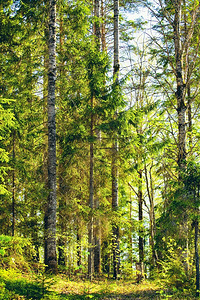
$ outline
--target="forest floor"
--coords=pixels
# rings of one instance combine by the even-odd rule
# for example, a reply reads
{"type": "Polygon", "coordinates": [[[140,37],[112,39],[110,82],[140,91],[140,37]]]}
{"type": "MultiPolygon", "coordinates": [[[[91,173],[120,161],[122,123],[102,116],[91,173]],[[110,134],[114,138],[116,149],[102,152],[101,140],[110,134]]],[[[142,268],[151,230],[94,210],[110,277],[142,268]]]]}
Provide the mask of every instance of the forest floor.
{"type": "Polygon", "coordinates": [[[142,299],[146,300],[167,299],[190,299],[197,299],[187,292],[179,292],[165,288],[161,282],[157,281],[151,281],[145,280],[138,284],[133,280],[121,280],[115,281],[111,279],[103,278],[100,280],[95,280],[92,282],[82,279],[76,278],[70,279],[65,275],[60,275],[52,277],[49,277],[44,274],[34,274],[20,273],[15,270],[0,270],[0,300],[45,300],[87,300],[91,299],[95,300],[111,300],[142,299]]]}

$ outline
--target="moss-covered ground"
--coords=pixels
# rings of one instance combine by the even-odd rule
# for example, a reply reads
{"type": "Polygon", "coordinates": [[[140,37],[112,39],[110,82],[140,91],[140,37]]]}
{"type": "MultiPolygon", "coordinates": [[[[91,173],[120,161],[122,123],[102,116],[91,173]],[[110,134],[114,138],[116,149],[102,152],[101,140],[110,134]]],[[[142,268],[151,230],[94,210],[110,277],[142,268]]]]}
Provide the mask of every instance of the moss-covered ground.
{"type": "Polygon", "coordinates": [[[43,273],[38,273],[17,271],[13,268],[8,270],[0,270],[0,300],[24,300],[28,299],[37,300],[83,300],[94,299],[111,300],[140,299],[188,299],[196,299],[189,291],[179,291],[167,288],[161,281],[151,281],[145,280],[138,284],[134,280],[119,280],[115,281],[107,278],[96,279],[92,282],[84,279],[76,278],[70,278],[66,275],[61,274],[56,276],[48,276],[43,273]]]}

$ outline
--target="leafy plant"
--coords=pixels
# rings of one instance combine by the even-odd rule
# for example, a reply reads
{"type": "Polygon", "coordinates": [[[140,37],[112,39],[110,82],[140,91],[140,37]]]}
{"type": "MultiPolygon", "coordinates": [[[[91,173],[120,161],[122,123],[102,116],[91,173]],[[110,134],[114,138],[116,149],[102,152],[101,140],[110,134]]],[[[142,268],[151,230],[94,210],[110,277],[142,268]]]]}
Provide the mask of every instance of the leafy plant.
{"type": "Polygon", "coordinates": [[[191,290],[194,286],[194,277],[192,265],[190,264],[189,263],[186,253],[183,251],[181,247],[176,247],[176,242],[172,239],[171,240],[167,241],[168,249],[168,253],[165,260],[164,261],[160,261],[160,264],[162,268],[162,272],[161,274],[162,280],[166,286],[173,288],[175,292],[175,290],[191,290]]]}

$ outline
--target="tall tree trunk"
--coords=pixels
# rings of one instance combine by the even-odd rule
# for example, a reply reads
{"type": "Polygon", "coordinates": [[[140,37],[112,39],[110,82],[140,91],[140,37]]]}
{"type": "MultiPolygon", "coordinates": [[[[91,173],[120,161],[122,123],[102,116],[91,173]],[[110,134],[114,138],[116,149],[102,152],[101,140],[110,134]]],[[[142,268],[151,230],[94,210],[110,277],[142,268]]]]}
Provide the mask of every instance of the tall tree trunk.
{"type": "Polygon", "coordinates": [[[174,34],[175,58],[176,68],[175,67],[176,75],[176,82],[177,86],[176,91],[177,106],[178,120],[178,158],[179,176],[180,180],[181,178],[181,171],[182,173],[185,167],[186,153],[186,136],[185,115],[186,111],[185,98],[185,88],[186,86],[183,79],[182,54],[183,54],[182,50],[180,30],[181,18],[181,2],[180,0],[176,0],[174,1],[175,11],[174,20],[173,24],[174,34]]]}
{"type": "MultiPolygon", "coordinates": [[[[66,187],[65,180],[64,182],[63,176],[65,169],[64,171],[65,166],[62,165],[64,164],[59,163],[58,168],[59,175],[58,173],[59,188],[58,195],[59,193],[58,208],[58,219],[59,229],[58,250],[58,265],[61,266],[66,266],[65,257],[66,237],[64,236],[66,229],[66,228],[64,220],[64,213],[66,205],[65,203],[66,187]]],[[[64,101],[63,97],[64,83],[64,71],[63,73],[64,65],[64,59],[62,55],[63,51],[64,38],[63,19],[63,1],[61,1],[59,7],[59,48],[61,56],[60,61],[60,67],[58,71],[59,73],[60,79],[59,94],[59,98],[62,106],[62,101],[64,101]]],[[[61,145],[59,150],[60,154],[60,157],[62,157],[62,152],[61,145]]]]}
{"type": "Polygon", "coordinates": [[[194,194],[195,204],[195,214],[196,214],[194,222],[195,234],[195,257],[196,275],[196,296],[199,297],[200,282],[199,271],[199,248],[198,244],[199,232],[199,219],[198,221],[199,215],[199,209],[197,204],[199,201],[199,191],[200,187],[198,185],[197,196],[197,200],[194,194]]]}
{"type": "Polygon", "coordinates": [[[195,257],[196,273],[196,296],[199,297],[199,290],[200,286],[199,281],[199,253],[198,244],[199,228],[199,224],[198,219],[197,217],[194,223],[195,231],[195,257]]]}
{"type": "MultiPolygon", "coordinates": [[[[88,276],[91,281],[93,276],[94,270],[94,246],[93,248],[94,242],[94,221],[93,217],[94,203],[94,145],[93,141],[94,133],[94,118],[93,111],[91,112],[90,129],[90,135],[92,140],[90,143],[90,171],[89,190],[89,205],[90,209],[88,235],[88,240],[89,246],[88,253],[89,251],[88,262],[88,276]]],[[[94,98],[92,94],[91,99],[91,104],[90,102],[91,107],[91,110],[93,110],[94,102],[94,98]]]]}
{"type": "MultiPolygon", "coordinates": [[[[142,184],[142,170],[140,170],[138,171],[139,177],[138,194],[138,206],[139,224],[139,261],[141,268],[141,272],[143,273],[143,269],[144,255],[144,246],[143,229],[143,201],[142,184]]],[[[143,274],[141,274],[141,279],[143,275],[143,274]]]]}
{"type": "MultiPolygon", "coordinates": [[[[119,84],[119,0],[114,0],[114,68],[113,72],[114,82],[114,88],[116,88],[119,84]]],[[[118,141],[116,133],[114,133],[114,139],[112,147],[112,202],[112,208],[114,212],[118,209],[118,166],[117,162],[118,150],[118,141]]],[[[113,241],[112,240],[113,256],[113,275],[114,279],[117,279],[119,272],[120,265],[119,248],[119,227],[115,222],[112,227],[113,241]]],[[[114,118],[118,114],[116,110],[114,118]]]]}
{"type": "Polygon", "coordinates": [[[191,99],[190,85],[189,83],[187,90],[188,102],[187,104],[188,108],[188,127],[189,143],[189,150],[193,149],[192,148],[192,114],[191,99]]]}
{"type": "MultiPolygon", "coordinates": [[[[99,218],[97,215],[94,219],[94,273],[99,274],[101,270],[101,255],[100,236],[100,223],[99,218]]],[[[100,19],[100,0],[95,0],[94,3],[94,17],[95,15],[94,30],[95,44],[97,51],[101,52],[100,51],[101,41],[100,19]]],[[[99,208],[99,196],[97,193],[94,198],[94,209],[97,211],[99,208]]],[[[98,130],[97,135],[99,142],[101,139],[101,135],[100,130],[98,130]]]]}
{"type": "Polygon", "coordinates": [[[52,273],[57,273],[57,265],[56,242],[56,209],[57,205],[56,196],[56,134],[55,111],[55,96],[56,74],[56,0],[50,0],[49,15],[49,59],[48,82],[48,146],[48,190],[49,194],[45,214],[45,265],[47,266],[47,270],[52,273]]]}
{"type": "MultiPolygon", "coordinates": [[[[77,266],[80,267],[82,263],[81,254],[81,236],[78,231],[78,227],[77,229],[77,266]]],[[[80,270],[79,271],[80,273],[80,270]]]]}
{"type": "Polygon", "coordinates": [[[147,167],[145,164],[145,175],[147,191],[148,196],[150,205],[149,213],[150,225],[150,244],[152,257],[151,258],[151,264],[154,268],[158,259],[156,250],[155,249],[155,243],[156,225],[155,218],[154,201],[153,182],[152,175],[152,171],[153,163],[149,171],[149,180],[148,177],[147,167]]]}
{"type": "Polygon", "coordinates": [[[59,171],[58,178],[59,185],[58,188],[58,193],[59,197],[58,206],[58,223],[59,229],[58,248],[58,265],[61,266],[66,266],[65,257],[66,237],[64,236],[65,234],[66,228],[64,218],[65,220],[65,214],[64,212],[66,207],[65,200],[66,190],[65,183],[63,180],[62,174],[64,174],[64,171],[63,166],[61,163],[58,167],[58,173],[59,171]]]}
{"type": "Polygon", "coordinates": [[[106,49],[106,42],[105,27],[105,22],[104,17],[105,19],[104,6],[104,0],[101,0],[101,20],[102,18],[101,25],[101,38],[102,44],[101,42],[102,50],[103,51],[107,50],[106,49]]]}
{"type": "Polygon", "coordinates": [[[13,131],[13,139],[12,143],[13,141],[12,149],[13,147],[12,152],[13,165],[12,176],[12,236],[16,235],[15,234],[15,131],[13,131]]]}
{"type": "Polygon", "coordinates": [[[130,227],[128,236],[129,244],[129,261],[131,265],[131,270],[133,266],[133,247],[132,232],[133,228],[132,227],[132,199],[131,190],[130,192],[130,204],[129,215],[129,219],[130,227]]]}

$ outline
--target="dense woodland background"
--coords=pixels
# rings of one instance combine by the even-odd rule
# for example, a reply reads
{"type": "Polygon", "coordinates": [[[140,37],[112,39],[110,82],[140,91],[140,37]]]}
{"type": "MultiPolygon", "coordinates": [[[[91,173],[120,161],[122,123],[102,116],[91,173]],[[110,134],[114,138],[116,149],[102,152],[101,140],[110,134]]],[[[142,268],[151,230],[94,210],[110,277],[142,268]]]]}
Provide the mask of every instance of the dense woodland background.
{"type": "Polygon", "coordinates": [[[46,270],[52,273],[63,272],[70,276],[75,275],[92,280],[103,275],[115,279],[135,278],[139,283],[144,277],[153,278],[160,276],[167,280],[167,284],[177,289],[194,289],[196,283],[196,295],[199,296],[199,253],[198,246],[200,191],[200,181],[199,72],[200,16],[199,1],[174,0],[142,1],[72,0],[22,0],[0,0],[0,60],[1,64],[0,87],[0,255],[2,268],[13,267],[12,245],[16,245],[28,255],[30,266],[45,261],[46,270]],[[27,254],[27,248],[32,249],[32,254],[27,254]]]}

